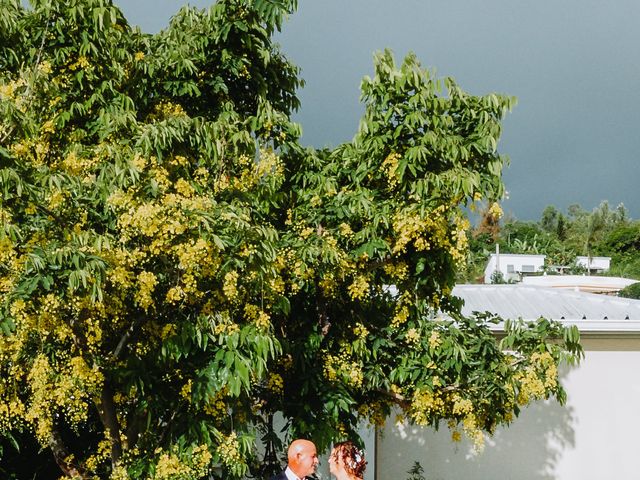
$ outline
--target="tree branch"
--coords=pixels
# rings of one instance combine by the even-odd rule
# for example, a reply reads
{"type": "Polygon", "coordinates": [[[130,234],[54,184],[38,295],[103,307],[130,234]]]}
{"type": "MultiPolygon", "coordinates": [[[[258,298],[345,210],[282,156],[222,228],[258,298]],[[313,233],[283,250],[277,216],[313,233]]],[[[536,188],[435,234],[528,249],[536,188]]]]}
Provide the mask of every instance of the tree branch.
{"type": "Polygon", "coordinates": [[[108,435],[111,443],[111,456],[112,466],[115,467],[118,463],[122,455],[122,445],[120,437],[120,430],[116,412],[112,389],[106,380],[101,393],[100,405],[98,407],[99,416],[108,435]]]}
{"type": "Polygon", "coordinates": [[[55,459],[56,463],[65,475],[67,477],[81,480],[86,478],[84,469],[80,466],[72,463],[72,458],[68,449],[64,443],[60,434],[55,428],[52,428],[49,440],[49,446],[55,459]]]}
{"type": "Polygon", "coordinates": [[[142,318],[138,318],[135,322],[131,324],[131,325],[123,335],[120,340],[116,348],[113,353],[114,359],[118,359],[124,347],[138,325],[142,322],[142,318]]]}

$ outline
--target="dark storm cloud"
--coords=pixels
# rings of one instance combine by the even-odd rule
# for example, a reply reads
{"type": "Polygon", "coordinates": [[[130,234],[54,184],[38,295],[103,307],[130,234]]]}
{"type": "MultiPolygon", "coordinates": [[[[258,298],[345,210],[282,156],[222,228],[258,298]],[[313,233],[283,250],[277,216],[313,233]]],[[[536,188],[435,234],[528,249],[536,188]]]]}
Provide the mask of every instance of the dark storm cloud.
{"type": "MultiPolygon", "coordinates": [[[[292,15],[277,39],[288,56],[302,68],[307,85],[300,93],[303,107],[295,118],[304,126],[303,142],[317,146],[335,145],[353,137],[363,108],[358,101],[361,76],[372,73],[372,52],[390,47],[399,62],[408,51],[414,51],[425,65],[443,76],[453,76],[469,93],[482,94],[496,91],[518,97],[518,105],[505,121],[500,150],[512,159],[504,176],[510,195],[505,208],[520,219],[537,219],[545,206],[552,203],[562,209],[575,202],[590,210],[605,199],[615,206],[622,201],[635,219],[640,217],[637,157],[640,150],[640,27],[640,2],[629,0],[606,2],[586,0],[551,1],[485,0],[301,0],[298,12],[292,15]]],[[[147,31],[158,31],[182,3],[178,1],[120,1],[127,17],[147,31]]],[[[201,1],[190,4],[204,7],[212,2],[201,1]]]]}

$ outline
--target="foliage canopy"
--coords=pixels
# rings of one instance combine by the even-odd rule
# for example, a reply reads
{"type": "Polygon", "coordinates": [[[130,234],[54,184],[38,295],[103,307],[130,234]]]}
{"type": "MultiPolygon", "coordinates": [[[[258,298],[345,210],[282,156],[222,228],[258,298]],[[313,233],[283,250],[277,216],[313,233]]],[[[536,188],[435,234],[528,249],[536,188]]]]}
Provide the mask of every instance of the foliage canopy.
{"type": "Polygon", "coordinates": [[[298,71],[269,39],[295,5],[295,0],[221,0],[207,10],[183,7],[163,32],[150,36],[132,28],[109,0],[37,0],[27,9],[17,0],[0,0],[0,423],[2,437],[31,436],[51,452],[63,474],[69,478],[158,479],[237,478],[275,468],[272,414],[282,411],[293,435],[312,437],[322,450],[332,441],[352,434],[362,419],[380,425],[395,406],[413,423],[435,426],[447,420],[456,438],[462,430],[480,445],[482,434],[510,421],[532,399],[565,396],[555,370],[561,358],[580,356],[577,332],[546,321],[530,325],[508,322],[500,343],[489,328],[496,318],[459,316],[459,302],[450,296],[457,267],[466,259],[468,223],[461,208],[483,198],[494,202],[504,194],[500,174],[506,159],[496,153],[501,121],[514,99],[494,94],[479,97],[466,93],[451,79],[438,79],[411,55],[398,67],[389,51],[376,55],[374,75],[361,83],[365,113],[355,140],[330,151],[318,151],[299,145],[300,128],[289,119],[297,105],[298,71]],[[258,463],[255,444],[266,443],[267,459],[258,463]]]}

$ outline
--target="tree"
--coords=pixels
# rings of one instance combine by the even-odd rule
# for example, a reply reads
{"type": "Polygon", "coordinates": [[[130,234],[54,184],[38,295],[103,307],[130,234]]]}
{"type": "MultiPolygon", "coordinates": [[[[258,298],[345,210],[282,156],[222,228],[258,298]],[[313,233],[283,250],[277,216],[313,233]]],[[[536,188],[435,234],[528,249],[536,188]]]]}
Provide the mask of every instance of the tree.
{"type": "Polygon", "coordinates": [[[543,210],[541,218],[539,223],[541,228],[548,233],[555,232],[558,230],[558,224],[562,215],[557,209],[554,205],[549,205],[543,210]]]}
{"type": "Polygon", "coordinates": [[[634,283],[619,291],[618,296],[625,298],[640,299],[640,283],[634,283]]]}
{"type": "Polygon", "coordinates": [[[603,254],[610,255],[612,259],[609,274],[631,278],[640,278],[640,222],[636,221],[627,221],[625,218],[625,222],[619,224],[608,233],[604,239],[598,246],[598,251],[603,254]]]}
{"type": "Polygon", "coordinates": [[[599,206],[593,209],[592,212],[588,212],[576,205],[569,206],[570,222],[567,234],[567,243],[577,251],[584,255],[591,256],[595,253],[599,253],[601,243],[606,240],[609,233],[619,226],[625,226],[628,222],[628,217],[626,210],[621,203],[614,211],[610,208],[609,204],[606,200],[601,202],[599,206]]]}
{"type": "Polygon", "coordinates": [[[292,434],[312,437],[322,450],[332,441],[352,434],[363,419],[380,425],[393,408],[400,408],[408,420],[426,426],[448,420],[456,439],[463,430],[480,445],[485,433],[510,422],[529,401],[552,396],[565,400],[556,372],[559,361],[580,356],[577,332],[544,320],[530,325],[506,321],[504,338],[498,342],[488,326],[498,320],[486,314],[467,319],[459,314],[459,301],[450,295],[456,272],[467,253],[465,206],[482,197],[492,203],[502,197],[501,170],[506,160],[496,152],[501,120],[514,101],[501,95],[472,96],[450,79],[438,79],[411,55],[398,67],[389,51],[375,56],[375,75],[362,81],[365,114],[354,141],[327,152],[301,148],[290,114],[297,106],[298,71],[269,40],[295,1],[221,0],[206,11],[184,7],[157,36],[133,30],[110,0],[39,0],[27,9],[17,0],[0,0],[0,107],[3,121],[0,142],[0,433],[7,443],[24,435],[50,451],[65,478],[151,478],[156,479],[239,478],[248,474],[265,475],[278,445],[271,426],[274,412],[283,412],[292,434]],[[262,434],[269,459],[258,465],[255,448],[262,434]]]}

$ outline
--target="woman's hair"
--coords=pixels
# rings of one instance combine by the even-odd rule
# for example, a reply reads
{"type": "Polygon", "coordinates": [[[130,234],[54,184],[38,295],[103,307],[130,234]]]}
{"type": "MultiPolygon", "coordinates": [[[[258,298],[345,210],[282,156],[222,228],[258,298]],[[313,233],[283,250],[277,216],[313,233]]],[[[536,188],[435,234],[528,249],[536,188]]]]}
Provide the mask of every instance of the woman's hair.
{"type": "Polygon", "coordinates": [[[346,441],[335,444],[332,454],[336,460],[341,458],[345,469],[348,474],[359,478],[363,478],[363,474],[366,468],[367,463],[365,460],[364,451],[360,449],[351,441],[346,441]]]}

